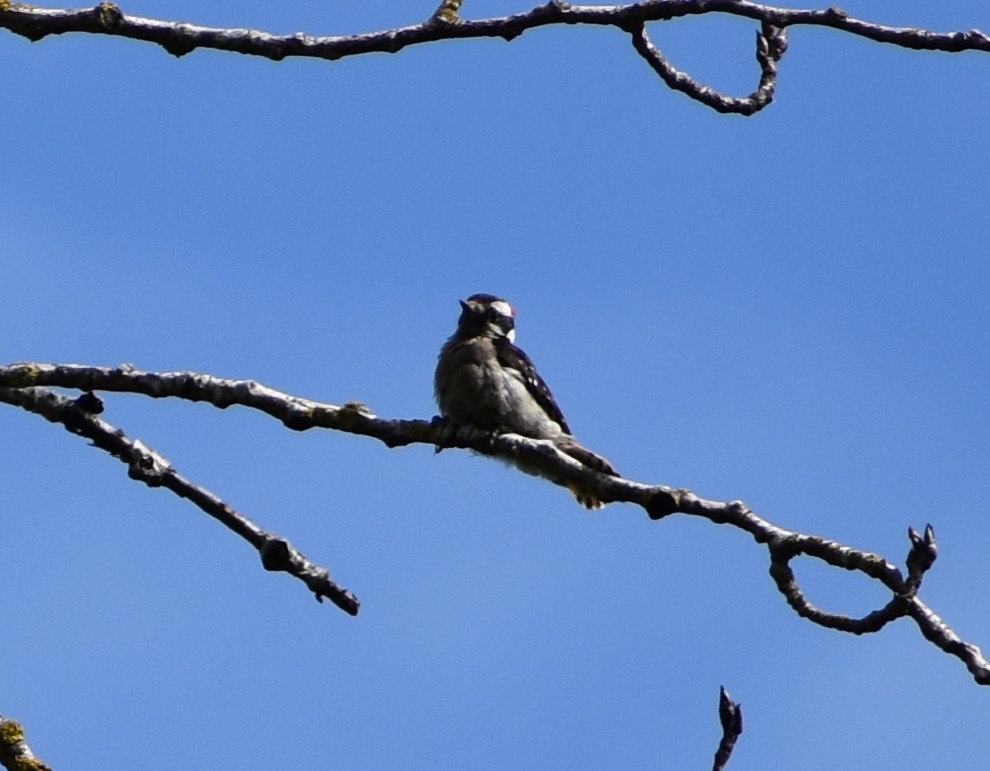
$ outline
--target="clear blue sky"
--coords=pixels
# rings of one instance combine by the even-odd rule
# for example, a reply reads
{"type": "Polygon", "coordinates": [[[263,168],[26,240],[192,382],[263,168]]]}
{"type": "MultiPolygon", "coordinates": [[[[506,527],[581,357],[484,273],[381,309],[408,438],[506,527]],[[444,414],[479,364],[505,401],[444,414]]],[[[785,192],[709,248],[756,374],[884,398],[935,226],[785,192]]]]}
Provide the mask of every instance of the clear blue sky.
{"type": "MultiPolygon", "coordinates": [[[[140,42],[74,35],[33,43],[0,31],[4,148],[0,181],[1,358],[208,371],[339,404],[356,398],[387,417],[431,417],[434,356],[456,320],[458,299],[477,291],[504,295],[519,309],[519,339],[550,382],[576,434],[634,480],[687,487],[709,498],[741,499],[774,523],[878,552],[903,565],[907,527],[934,523],[941,551],[921,595],[967,641],[990,647],[990,487],[989,56],[909,52],[822,29],[794,29],[775,104],[755,118],[721,117],[663,86],[617,30],[555,27],[513,41],[462,41],[337,62],[270,61],[201,50],[179,60],[140,42]]],[[[62,429],[3,407],[0,713],[24,721],[33,748],[57,769],[691,769],[708,767],[718,739],[718,685],[744,704],[746,724],[731,769],[984,768],[989,749],[990,692],[904,620],[863,639],[824,630],[794,616],[769,579],[767,552],[738,531],[683,517],[653,523],[630,505],[586,513],[564,491],[482,458],[417,446],[392,451],[371,440],[327,432],[292,433],[259,413],[111,395],[105,417],[334,573],[364,604],[357,619],[316,603],[297,580],[265,573],[251,549],[183,500],[128,480],[123,466],[62,429]]],[[[343,33],[413,23],[436,4],[382,11],[379,3],[145,3],[123,5],[131,13],[278,32],[343,33]]],[[[655,42],[681,67],[737,95],[755,86],[754,25],[722,17],[681,21],[654,29],[655,42]]],[[[942,29],[990,28],[990,4],[872,1],[843,5],[856,17],[942,29]]],[[[888,599],[875,584],[803,561],[795,565],[814,603],[839,612],[864,613],[888,599]]],[[[528,7],[478,0],[465,6],[473,18],[528,7]]]]}

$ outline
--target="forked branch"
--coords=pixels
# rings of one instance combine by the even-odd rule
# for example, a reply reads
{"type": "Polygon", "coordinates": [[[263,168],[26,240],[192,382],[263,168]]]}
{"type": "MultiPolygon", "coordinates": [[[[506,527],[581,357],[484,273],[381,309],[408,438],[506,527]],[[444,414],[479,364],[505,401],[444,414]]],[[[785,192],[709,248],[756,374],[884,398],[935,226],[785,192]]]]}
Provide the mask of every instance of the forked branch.
{"type": "MultiPolygon", "coordinates": [[[[124,392],[208,402],[222,409],[237,404],[264,412],[294,430],[322,428],[377,438],[389,447],[421,443],[439,448],[457,447],[523,464],[558,485],[585,488],[603,502],[627,502],[640,506],[654,521],[676,513],[701,517],[717,524],[729,524],[750,534],[757,543],[765,544],[770,554],[770,572],[779,591],[798,614],[821,626],[855,634],[875,633],[897,618],[913,618],[924,637],[946,652],[960,659],[980,685],[990,685],[990,666],[977,646],[964,641],[917,597],[924,575],[938,556],[933,527],[928,525],[922,536],[909,527],[910,550],[906,560],[907,575],[883,557],[816,536],[787,531],[759,517],[740,501],[722,502],[703,499],[689,491],[599,474],[557,450],[552,442],[533,440],[513,434],[495,435],[443,421],[381,419],[360,403],[326,404],[280,392],[253,381],[226,380],[205,374],[186,372],[148,373],[126,366],[115,368],[24,363],[0,367],[0,399],[59,421],[128,463],[131,475],[154,486],[164,486],[192,500],[246,538],[264,554],[269,536],[252,524],[244,524],[227,505],[182,479],[160,457],[96,419],[92,391],[124,392]],[[858,619],[818,609],[804,596],[789,565],[799,555],[817,558],[834,567],[859,572],[883,584],[893,596],[885,606],[858,619]],[[51,387],[78,389],[84,394],[75,402],[46,391],[51,387]]],[[[282,548],[267,547],[278,565],[296,563],[293,549],[285,559],[282,548]]],[[[340,595],[322,592],[346,610],[348,594],[340,590],[340,595]]]]}

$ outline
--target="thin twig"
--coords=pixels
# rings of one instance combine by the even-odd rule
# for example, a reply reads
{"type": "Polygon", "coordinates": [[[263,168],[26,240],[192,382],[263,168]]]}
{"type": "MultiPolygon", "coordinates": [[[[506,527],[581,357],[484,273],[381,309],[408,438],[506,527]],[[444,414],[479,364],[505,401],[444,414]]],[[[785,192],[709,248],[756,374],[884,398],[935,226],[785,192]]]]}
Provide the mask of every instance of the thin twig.
{"type": "Polygon", "coordinates": [[[713,771],[722,771],[728,763],[736,743],[743,730],[743,721],[741,705],[732,701],[730,696],[724,687],[720,687],[719,708],[719,717],[723,733],[713,761],[713,771]]]}

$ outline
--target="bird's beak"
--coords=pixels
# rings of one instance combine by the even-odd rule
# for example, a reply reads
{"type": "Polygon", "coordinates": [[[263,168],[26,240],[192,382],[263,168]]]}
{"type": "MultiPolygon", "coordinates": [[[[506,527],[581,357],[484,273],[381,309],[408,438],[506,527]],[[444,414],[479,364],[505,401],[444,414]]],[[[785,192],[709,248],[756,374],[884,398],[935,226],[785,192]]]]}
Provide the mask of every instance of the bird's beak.
{"type": "Polygon", "coordinates": [[[459,300],[460,305],[463,311],[467,312],[469,309],[469,305],[468,307],[467,303],[462,300],[459,300]]]}

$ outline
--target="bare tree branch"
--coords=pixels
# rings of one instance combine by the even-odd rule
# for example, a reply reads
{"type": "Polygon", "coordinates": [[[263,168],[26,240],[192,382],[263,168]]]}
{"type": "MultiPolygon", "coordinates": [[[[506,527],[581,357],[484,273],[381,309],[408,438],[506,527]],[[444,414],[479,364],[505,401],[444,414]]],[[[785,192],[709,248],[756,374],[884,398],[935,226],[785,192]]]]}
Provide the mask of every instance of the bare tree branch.
{"type": "MultiPolygon", "coordinates": [[[[856,550],[825,538],[788,531],[761,518],[740,501],[722,502],[703,499],[688,490],[646,484],[598,473],[557,450],[553,443],[510,434],[495,435],[440,420],[393,420],[376,417],[365,405],[352,402],[342,406],[320,403],[280,392],[253,381],[226,380],[205,374],[185,372],[145,373],[128,365],[116,368],[23,363],[0,367],[0,388],[29,391],[39,386],[136,393],[158,398],[170,397],[209,402],[222,409],[237,403],[269,414],[295,430],[325,428],[377,438],[390,448],[416,443],[469,449],[520,464],[563,487],[588,489],[602,502],[630,502],[643,508],[651,519],[658,520],[675,513],[701,517],[717,524],[729,524],[750,534],[756,542],[767,546],[771,559],[770,572],[780,592],[799,615],[825,627],[856,634],[877,632],[892,620],[910,616],[926,638],[946,652],[960,659],[980,685],[990,685],[990,666],[977,646],[965,642],[916,596],[925,573],[938,556],[933,527],[928,524],[922,537],[909,528],[910,550],[906,563],[908,578],[898,568],[877,554],[856,550]],[[830,565],[863,574],[882,583],[894,596],[885,606],[859,619],[819,610],[804,597],[790,568],[790,561],[799,554],[816,558],[830,565]]],[[[105,448],[124,458],[131,450],[129,444],[115,452],[116,443],[105,448]]],[[[13,397],[0,389],[0,400],[13,401],[13,397]]]]}
{"type": "Polygon", "coordinates": [[[719,710],[719,716],[723,734],[716,752],[713,764],[713,771],[722,771],[728,763],[737,740],[743,731],[743,722],[741,705],[732,701],[730,696],[724,687],[720,687],[719,710]]]}
{"type": "Polygon", "coordinates": [[[0,401],[17,406],[63,425],[71,433],[88,438],[97,446],[128,465],[128,476],[151,487],[163,487],[188,500],[258,549],[264,568],[270,571],[284,571],[303,581],[321,603],[324,596],[351,616],[358,613],[359,603],[353,595],[332,581],[327,570],[310,562],[286,540],[263,530],[211,492],[191,482],[178,473],[165,458],[139,441],[128,439],[123,432],[95,416],[103,410],[101,401],[90,393],[85,393],[78,399],[72,400],[43,388],[12,389],[0,387],[0,401]]]}
{"type": "Polygon", "coordinates": [[[717,110],[749,115],[768,105],[773,97],[777,62],[784,49],[779,45],[775,50],[774,37],[782,41],[785,27],[822,26],[879,42],[913,49],[949,52],[976,51],[990,52],[990,36],[978,30],[943,32],[882,25],[855,19],[840,9],[791,9],[740,0],[647,0],[643,2],[606,6],[584,6],[553,0],[520,14],[467,21],[458,15],[462,0],[443,0],[432,16],[421,24],[348,36],[276,35],[256,30],[217,28],[125,15],[116,4],[106,2],[89,9],[49,9],[0,0],[0,26],[36,42],[51,34],[75,32],[118,36],[158,44],[177,58],[201,47],[280,60],[293,56],[333,60],[371,53],[396,53],[407,47],[453,39],[497,37],[510,41],[532,28],[561,24],[615,27],[631,35],[636,49],[669,86],[717,110]],[[646,36],[645,23],[720,12],[761,22],[767,47],[760,61],[762,72],[759,88],[749,97],[740,100],[718,94],[668,65],[646,36]]]}
{"type": "Polygon", "coordinates": [[[36,758],[26,741],[23,728],[17,721],[0,716],[0,764],[9,771],[52,771],[51,767],[36,758]]]}

